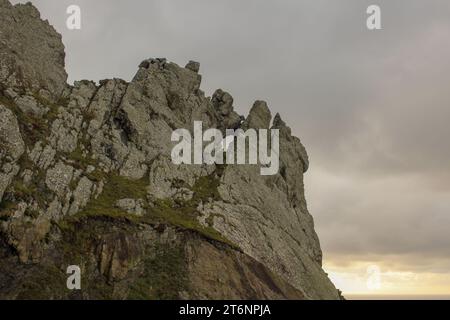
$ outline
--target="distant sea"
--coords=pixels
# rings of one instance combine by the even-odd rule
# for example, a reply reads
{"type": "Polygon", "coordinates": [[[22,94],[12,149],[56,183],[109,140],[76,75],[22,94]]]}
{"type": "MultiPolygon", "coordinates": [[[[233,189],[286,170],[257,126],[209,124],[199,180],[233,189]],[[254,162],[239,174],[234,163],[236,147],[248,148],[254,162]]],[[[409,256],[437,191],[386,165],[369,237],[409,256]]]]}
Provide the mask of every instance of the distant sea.
{"type": "Polygon", "coordinates": [[[450,300],[450,295],[360,295],[344,294],[344,297],[348,300],[450,300]]]}

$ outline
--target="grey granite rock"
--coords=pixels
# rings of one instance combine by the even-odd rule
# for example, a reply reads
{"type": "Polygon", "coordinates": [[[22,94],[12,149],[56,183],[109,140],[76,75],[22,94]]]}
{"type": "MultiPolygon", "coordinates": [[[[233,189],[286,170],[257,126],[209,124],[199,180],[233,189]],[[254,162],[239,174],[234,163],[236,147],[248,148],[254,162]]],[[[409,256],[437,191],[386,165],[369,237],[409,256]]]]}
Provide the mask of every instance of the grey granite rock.
{"type": "Polygon", "coordinates": [[[187,65],[186,64],[185,68],[190,70],[196,73],[198,73],[200,69],[200,63],[198,62],[193,61],[189,61],[187,65]]]}
{"type": "Polygon", "coordinates": [[[33,91],[46,91],[56,98],[60,95],[66,85],[67,74],[64,68],[65,52],[61,37],[49,23],[40,19],[40,13],[31,3],[12,5],[7,1],[2,1],[0,8],[0,44],[0,81],[3,85],[13,88],[29,89],[33,91]]]}
{"type": "Polygon", "coordinates": [[[130,214],[141,216],[143,215],[145,211],[144,209],[145,203],[143,199],[120,199],[116,201],[115,206],[120,209],[121,209],[130,214]]]}
{"type": "Polygon", "coordinates": [[[25,148],[24,142],[22,139],[17,120],[14,114],[7,108],[0,104],[0,203],[6,189],[12,181],[13,177],[17,174],[20,168],[17,164],[17,162],[24,152],[25,148]]]}
{"type": "Polygon", "coordinates": [[[71,182],[73,175],[73,167],[66,165],[60,161],[52,168],[48,169],[46,175],[45,182],[48,188],[54,192],[62,199],[68,190],[69,184],[71,182]]]}

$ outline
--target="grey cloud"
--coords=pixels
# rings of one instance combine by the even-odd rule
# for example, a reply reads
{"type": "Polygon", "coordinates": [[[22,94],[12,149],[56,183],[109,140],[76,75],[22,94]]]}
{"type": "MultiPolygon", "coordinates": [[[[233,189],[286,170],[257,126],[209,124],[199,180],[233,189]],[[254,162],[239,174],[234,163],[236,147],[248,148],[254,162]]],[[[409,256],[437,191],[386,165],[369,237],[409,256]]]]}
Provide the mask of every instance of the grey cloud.
{"type": "Polygon", "coordinates": [[[421,180],[414,176],[403,176],[381,177],[376,179],[358,178],[350,179],[339,175],[319,173],[316,177],[308,177],[307,183],[312,187],[307,191],[311,212],[321,212],[316,218],[318,232],[321,238],[325,254],[338,255],[358,254],[362,256],[375,255],[405,255],[409,254],[438,257],[450,257],[450,236],[448,229],[450,222],[450,199],[448,191],[429,190],[423,187],[421,180]]]}

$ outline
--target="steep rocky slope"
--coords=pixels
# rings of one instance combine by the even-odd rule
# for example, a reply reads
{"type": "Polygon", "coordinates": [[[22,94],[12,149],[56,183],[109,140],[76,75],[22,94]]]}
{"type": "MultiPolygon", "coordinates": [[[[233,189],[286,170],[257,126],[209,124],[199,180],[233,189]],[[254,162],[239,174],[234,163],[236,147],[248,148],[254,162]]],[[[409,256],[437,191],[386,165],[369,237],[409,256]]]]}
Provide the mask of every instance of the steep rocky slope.
{"type": "Polygon", "coordinates": [[[0,298],[76,298],[161,299],[170,298],[339,299],[340,295],[321,268],[322,255],[312,218],[307,209],[304,195],[303,174],[308,168],[308,158],[305,149],[278,114],[273,118],[265,102],[257,100],[246,118],[234,112],[232,96],[220,89],[209,99],[200,89],[199,64],[190,61],[184,69],[163,59],[148,59],[141,63],[133,80],[110,79],[99,82],[80,81],[71,86],[66,84],[67,75],[64,69],[64,49],[60,36],[48,23],[41,20],[39,13],[31,4],[13,6],[6,0],[0,1],[0,298]],[[170,159],[172,131],[179,128],[192,130],[193,122],[199,120],[205,128],[276,128],[280,130],[280,172],[273,176],[261,176],[258,165],[174,165],[170,159]],[[67,265],[79,265],[82,270],[82,291],[69,291],[66,287],[67,265]]]}

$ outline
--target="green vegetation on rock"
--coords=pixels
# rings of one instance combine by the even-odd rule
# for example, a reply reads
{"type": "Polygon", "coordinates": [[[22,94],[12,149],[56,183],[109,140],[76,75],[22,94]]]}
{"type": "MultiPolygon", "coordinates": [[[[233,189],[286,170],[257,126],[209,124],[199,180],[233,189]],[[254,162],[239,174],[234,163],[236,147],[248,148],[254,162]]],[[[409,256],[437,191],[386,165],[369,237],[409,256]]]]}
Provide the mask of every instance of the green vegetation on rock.
{"type": "Polygon", "coordinates": [[[153,300],[157,299],[162,300],[179,299],[179,293],[188,289],[187,264],[184,249],[181,245],[158,245],[156,249],[156,254],[150,255],[145,255],[143,274],[131,285],[128,299],[135,300],[153,300]]]}
{"type": "Polygon", "coordinates": [[[134,180],[114,174],[110,174],[106,180],[103,191],[96,199],[92,199],[82,211],[77,214],[77,216],[97,216],[120,217],[135,220],[139,217],[131,215],[121,209],[114,207],[117,200],[126,198],[139,199],[145,199],[147,192],[147,181],[144,179],[134,180]]]}
{"type": "Polygon", "coordinates": [[[76,215],[76,217],[90,216],[97,217],[106,216],[106,217],[126,219],[130,221],[153,224],[160,223],[172,225],[180,228],[194,231],[212,240],[223,242],[237,249],[237,246],[224,237],[216,230],[210,226],[205,226],[199,223],[197,207],[202,202],[206,202],[211,199],[216,200],[220,200],[220,196],[217,189],[220,183],[219,179],[214,172],[212,175],[199,178],[192,189],[194,194],[191,200],[181,202],[177,203],[170,199],[160,199],[149,205],[146,201],[146,213],[142,216],[133,215],[115,206],[117,200],[129,198],[130,199],[147,199],[147,186],[148,181],[144,178],[138,180],[134,180],[114,174],[110,174],[106,180],[103,191],[96,199],[92,199],[83,210],[76,215]]]}
{"type": "Polygon", "coordinates": [[[219,167],[211,175],[200,177],[196,182],[192,188],[193,196],[190,200],[177,203],[171,199],[157,200],[155,206],[149,209],[149,215],[163,222],[186,229],[196,231],[207,238],[227,244],[236,249],[239,249],[239,247],[224,237],[216,230],[210,226],[205,226],[199,223],[198,219],[198,213],[197,209],[200,204],[212,200],[217,201],[221,200],[218,188],[220,184],[220,177],[223,171],[223,167],[219,167]]]}
{"type": "Polygon", "coordinates": [[[58,105],[49,102],[35,93],[33,96],[37,101],[49,109],[49,111],[43,117],[24,112],[19,108],[13,100],[1,94],[0,95],[0,102],[8,108],[13,111],[17,118],[22,135],[22,137],[28,146],[32,146],[39,141],[46,141],[50,133],[51,123],[56,119],[58,111],[58,105]]]}

